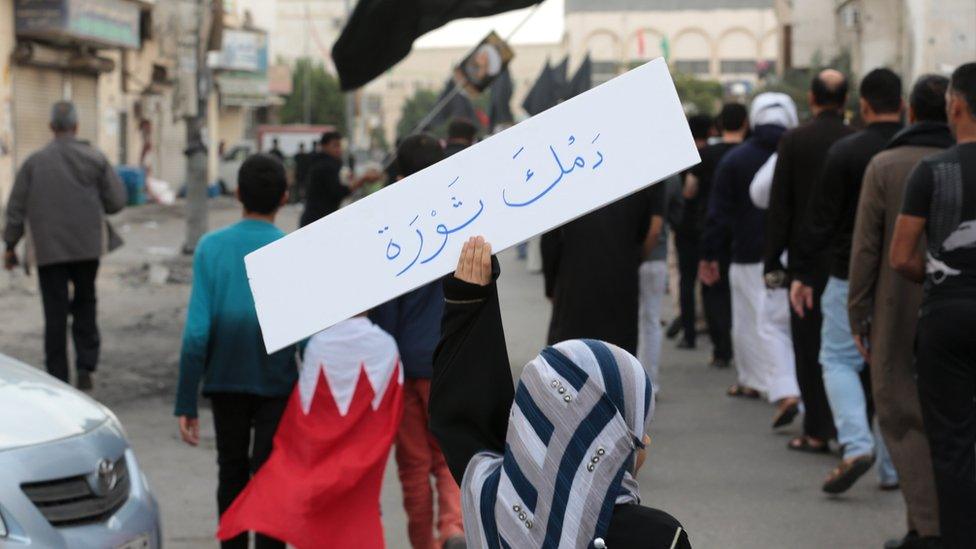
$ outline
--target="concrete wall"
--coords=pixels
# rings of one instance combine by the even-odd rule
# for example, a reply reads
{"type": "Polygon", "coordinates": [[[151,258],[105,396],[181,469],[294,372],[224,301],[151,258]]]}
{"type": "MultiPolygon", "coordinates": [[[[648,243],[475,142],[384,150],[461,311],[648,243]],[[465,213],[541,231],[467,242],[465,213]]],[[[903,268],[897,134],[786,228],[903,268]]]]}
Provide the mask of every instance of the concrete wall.
{"type": "Polygon", "coordinates": [[[851,0],[840,5],[836,11],[837,43],[852,53],[852,67],[856,74],[863,74],[875,67],[886,66],[900,73],[908,83],[922,74],[932,72],[947,73],[960,64],[976,59],[976,3],[972,0],[851,0]]]}
{"type": "Polygon", "coordinates": [[[836,56],[840,51],[835,37],[837,20],[834,0],[805,0],[801,2],[791,2],[787,0],[779,0],[777,7],[777,14],[782,25],[789,25],[791,29],[791,65],[796,68],[807,68],[817,56],[825,63],[836,56]]]}

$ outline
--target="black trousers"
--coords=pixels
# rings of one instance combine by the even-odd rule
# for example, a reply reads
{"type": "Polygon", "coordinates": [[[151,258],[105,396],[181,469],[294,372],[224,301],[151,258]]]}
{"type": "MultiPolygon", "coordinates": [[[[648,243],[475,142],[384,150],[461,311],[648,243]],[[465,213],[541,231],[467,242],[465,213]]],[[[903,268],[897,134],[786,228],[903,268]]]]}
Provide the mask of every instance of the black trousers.
{"type": "Polygon", "coordinates": [[[795,357],[796,377],[805,409],[803,431],[805,435],[822,440],[836,439],[836,430],[823,382],[822,367],[818,360],[821,340],[822,314],[820,306],[820,299],[826,284],[826,277],[821,281],[817,281],[814,287],[813,309],[806,311],[804,317],[800,318],[791,308],[791,331],[795,357]]]}
{"type": "Polygon", "coordinates": [[[678,256],[680,316],[684,340],[688,343],[694,345],[696,341],[696,305],[695,292],[696,288],[699,258],[698,235],[675,234],[675,244],[678,256]]]}
{"type": "MultiPolygon", "coordinates": [[[[289,397],[266,397],[250,394],[228,393],[210,394],[216,435],[218,470],[218,481],[217,498],[219,515],[223,514],[257,471],[270,455],[274,435],[289,397]]],[[[259,549],[285,549],[284,543],[261,534],[255,534],[255,546],[259,549]]],[[[248,534],[245,533],[221,544],[222,549],[248,549],[248,534]]]]}
{"type": "Polygon", "coordinates": [[[46,366],[48,373],[63,381],[68,381],[67,336],[68,315],[72,317],[71,329],[74,343],[77,369],[91,371],[96,370],[100,347],[100,337],[96,320],[96,293],[95,282],[99,264],[98,259],[92,260],[45,265],[37,268],[45,321],[45,346],[46,366]]]}
{"type": "Polygon", "coordinates": [[[720,279],[712,286],[702,285],[702,295],[703,307],[710,337],[713,347],[712,357],[716,360],[730,360],[733,356],[731,334],[732,321],[731,306],[731,292],[729,282],[729,263],[724,261],[720,265],[720,279]]]}
{"type": "Polygon", "coordinates": [[[944,547],[948,549],[976,548],[976,414],[976,321],[976,300],[957,299],[925,314],[918,322],[916,341],[916,360],[919,394],[925,427],[929,437],[939,508],[940,525],[944,547]]]}

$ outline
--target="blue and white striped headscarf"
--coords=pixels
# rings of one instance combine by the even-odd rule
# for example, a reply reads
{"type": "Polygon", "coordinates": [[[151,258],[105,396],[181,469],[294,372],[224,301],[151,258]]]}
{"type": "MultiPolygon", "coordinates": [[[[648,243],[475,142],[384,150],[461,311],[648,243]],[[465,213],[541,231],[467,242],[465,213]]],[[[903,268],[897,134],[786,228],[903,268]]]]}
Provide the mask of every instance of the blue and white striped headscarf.
{"type": "Polygon", "coordinates": [[[511,410],[504,455],[485,451],[475,456],[468,465],[462,483],[462,498],[467,544],[470,549],[587,548],[606,534],[615,504],[640,502],[635,473],[635,450],[644,446],[642,441],[654,407],[651,384],[637,358],[613,345],[593,340],[569,340],[547,348],[524,368],[515,393],[515,400],[511,410]]]}

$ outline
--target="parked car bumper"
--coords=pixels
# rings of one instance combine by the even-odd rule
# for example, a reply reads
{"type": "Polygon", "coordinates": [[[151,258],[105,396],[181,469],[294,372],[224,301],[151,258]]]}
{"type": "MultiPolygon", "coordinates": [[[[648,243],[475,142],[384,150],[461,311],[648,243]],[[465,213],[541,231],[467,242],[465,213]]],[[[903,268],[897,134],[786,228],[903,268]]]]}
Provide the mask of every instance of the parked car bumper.
{"type": "Polygon", "coordinates": [[[0,451],[0,514],[7,531],[6,537],[0,539],[0,547],[29,547],[85,549],[156,549],[162,546],[158,505],[133,452],[129,448],[121,428],[114,419],[110,419],[84,434],[46,443],[0,451]],[[54,482],[63,479],[95,474],[102,460],[125,463],[128,486],[127,495],[119,506],[101,516],[88,520],[69,521],[55,526],[41,511],[39,505],[30,499],[24,489],[25,484],[54,482]]]}

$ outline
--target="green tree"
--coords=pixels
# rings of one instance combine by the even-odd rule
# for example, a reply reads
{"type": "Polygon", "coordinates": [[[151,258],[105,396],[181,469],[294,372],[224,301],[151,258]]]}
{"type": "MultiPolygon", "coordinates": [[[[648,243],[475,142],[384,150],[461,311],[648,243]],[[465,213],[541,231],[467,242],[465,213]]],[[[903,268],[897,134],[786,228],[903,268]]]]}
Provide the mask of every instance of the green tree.
{"type": "Polygon", "coordinates": [[[292,73],[292,92],[287,98],[280,111],[281,121],[286,124],[295,123],[326,124],[333,125],[341,132],[346,133],[345,108],[344,96],[340,89],[338,79],[327,72],[322,64],[307,58],[296,60],[292,73]],[[306,119],[306,106],[308,107],[308,119],[306,119]],[[309,99],[306,105],[306,89],[309,99]]]}
{"type": "Polygon", "coordinates": [[[436,105],[438,97],[437,93],[428,89],[420,89],[407,99],[402,108],[401,117],[397,125],[397,137],[402,138],[410,134],[431,110],[436,105]]]}
{"type": "Polygon", "coordinates": [[[689,114],[698,114],[715,115],[720,107],[724,93],[722,85],[718,81],[700,79],[690,75],[673,71],[672,76],[676,90],[683,106],[689,114]]]}

